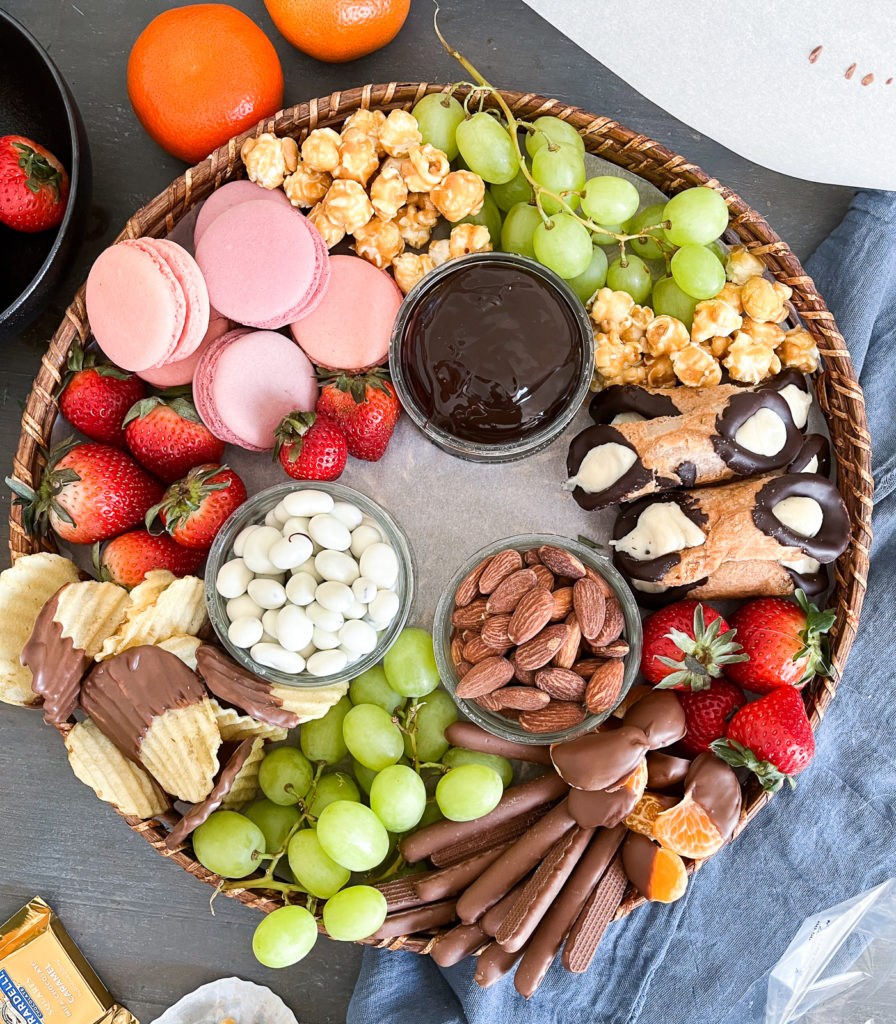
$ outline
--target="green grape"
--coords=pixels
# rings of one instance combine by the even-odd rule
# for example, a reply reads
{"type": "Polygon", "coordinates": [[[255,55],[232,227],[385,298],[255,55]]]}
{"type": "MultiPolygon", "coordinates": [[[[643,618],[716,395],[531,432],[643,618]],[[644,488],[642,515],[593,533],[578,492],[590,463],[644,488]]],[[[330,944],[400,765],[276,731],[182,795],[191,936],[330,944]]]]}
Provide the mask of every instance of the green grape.
{"type": "Polygon", "coordinates": [[[290,840],[288,851],[289,865],[298,884],[310,894],[319,898],[328,899],[349,882],[351,871],[337,863],[324,852],[314,829],[301,829],[290,840]]]}
{"type": "MultiPolygon", "coordinates": [[[[457,719],[457,708],[451,696],[444,690],[437,690],[419,701],[414,721],[415,725],[417,761],[422,762],[437,762],[450,745],[444,735],[444,730],[457,719]]],[[[405,733],[405,752],[409,758],[413,756],[413,750],[409,736],[405,733]]]]}
{"type": "Polygon", "coordinates": [[[583,303],[587,303],[597,290],[605,285],[608,265],[607,257],[602,248],[595,245],[593,248],[591,261],[584,272],[566,281],[576,293],[583,303]]]}
{"type": "Polygon", "coordinates": [[[313,916],[306,908],[298,906],[286,906],[277,909],[263,918],[257,927],[253,936],[252,945],[254,955],[261,964],[270,968],[281,968],[293,965],[304,958],[314,946],[318,935],[317,925],[313,916]]]}
{"type": "Polygon", "coordinates": [[[343,733],[346,745],[354,758],[373,771],[378,771],[397,761],[403,752],[403,736],[398,726],[384,709],[377,705],[369,704],[360,704],[353,707],[344,718],[343,733]]]}
{"type": "Polygon", "coordinates": [[[682,291],[671,277],[663,277],[654,283],[651,304],[655,315],[670,315],[681,321],[690,332],[697,301],[682,291]]]}
{"type": "Polygon", "coordinates": [[[436,799],[441,810],[447,819],[458,821],[465,821],[479,818],[493,810],[500,800],[503,793],[503,784],[500,775],[493,768],[479,764],[466,764],[450,770],[439,781],[436,791],[436,799]]]}
{"type": "Polygon", "coordinates": [[[265,837],[265,852],[271,854],[280,850],[291,830],[300,819],[300,812],[295,805],[281,806],[265,798],[259,798],[240,812],[259,827],[265,837]]]}
{"type": "Polygon", "coordinates": [[[344,772],[331,772],[323,775],[319,778],[315,789],[314,799],[309,808],[309,813],[316,819],[327,805],[338,800],[360,802],[360,792],[354,779],[344,772]]]}
{"type": "Polygon", "coordinates": [[[425,630],[416,628],[404,628],[386,655],[383,662],[383,666],[387,680],[391,688],[402,695],[410,697],[420,697],[431,693],[439,684],[439,675],[435,660],[432,635],[425,630]]]}
{"type": "MultiPolygon", "coordinates": [[[[581,153],[569,146],[562,145],[554,147],[543,146],[535,153],[532,163],[532,175],[536,182],[550,191],[559,195],[565,192],[581,190],[585,184],[585,166],[581,153]]],[[[547,215],[559,212],[562,208],[559,202],[542,194],[541,201],[542,208],[547,215]]],[[[563,196],[569,208],[574,209],[578,207],[580,200],[578,195],[563,196]]]]}
{"type": "Polygon", "coordinates": [[[633,239],[628,243],[639,257],[645,260],[653,260],[662,258],[663,252],[655,238],[665,242],[665,233],[663,227],[653,227],[662,223],[665,204],[659,203],[647,207],[636,214],[629,224],[627,233],[635,234],[647,228],[653,228],[649,232],[649,237],[633,239]]]}
{"type": "Polygon", "coordinates": [[[352,871],[365,871],[378,865],[388,853],[390,841],[387,831],[371,809],[363,804],[347,801],[337,801],[324,808],[317,822],[317,837],[324,852],[338,864],[352,871]]]}
{"type": "Polygon", "coordinates": [[[310,762],[301,751],[293,747],[280,747],[267,754],[260,764],[258,780],[263,794],[274,803],[281,805],[296,804],[309,790],[313,777],[313,769],[310,762]]]}
{"type": "Polygon", "coordinates": [[[209,870],[226,878],[236,879],[246,877],[259,867],[259,856],[266,851],[265,837],[261,829],[247,817],[237,812],[219,810],[214,813],[191,834],[195,854],[200,863],[209,870]]]}
{"type": "Polygon", "coordinates": [[[401,833],[413,828],[421,818],[426,804],[426,793],[423,781],[413,768],[399,765],[393,765],[379,772],[372,783],[370,795],[370,807],[389,832],[401,833]]]}
{"type": "Polygon", "coordinates": [[[614,290],[624,291],[631,295],[637,304],[643,304],[650,295],[652,286],[652,280],[649,268],[639,257],[627,253],[624,266],[621,257],[617,257],[609,264],[606,277],[606,283],[608,287],[614,290]]]}
{"type": "Polygon", "coordinates": [[[323,909],[323,923],[327,932],[332,939],[343,941],[358,941],[368,937],[379,929],[386,918],[387,906],[386,899],[380,891],[372,886],[356,885],[343,890],[328,900],[323,909]]]}
{"type": "Polygon", "coordinates": [[[627,233],[627,223],[620,223],[618,224],[609,224],[599,225],[606,233],[599,231],[592,232],[591,235],[594,244],[604,247],[618,246],[618,241],[613,234],[623,234],[627,233]]]}
{"type": "Polygon", "coordinates": [[[483,110],[457,124],[455,135],[456,142],[460,155],[472,171],[489,183],[505,183],[514,178],[519,167],[516,150],[507,131],[495,117],[483,110]]]}
{"type": "Polygon", "coordinates": [[[534,230],[533,243],[536,256],[539,262],[556,272],[559,276],[567,279],[575,277],[584,272],[591,262],[593,245],[587,228],[569,214],[558,213],[541,224],[534,230]]]}
{"type": "Polygon", "coordinates": [[[663,212],[663,219],[670,221],[670,227],[665,232],[667,239],[675,245],[706,245],[720,236],[726,229],[728,222],[728,208],[722,196],[712,189],[704,186],[688,189],[678,194],[668,201],[663,212]]]}
{"type": "Polygon", "coordinates": [[[391,715],[396,709],[403,707],[406,702],[407,698],[397,693],[389,686],[384,670],[380,664],[367,670],[351,682],[349,689],[349,697],[353,705],[366,703],[379,705],[391,715]]]}
{"type": "Polygon", "coordinates": [[[505,788],[513,781],[513,768],[511,762],[503,756],[483,753],[462,748],[450,748],[442,758],[443,763],[450,768],[454,768],[467,764],[478,764],[487,766],[497,772],[500,777],[505,788]]]}
{"type": "Polygon", "coordinates": [[[512,207],[506,214],[502,228],[501,237],[501,247],[503,251],[516,253],[532,259],[536,259],[533,244],[533,238],[536,228],[543,222],[537,207],[526,202],[521,202],[512,207]]]}
{"type": "Polygon", "coordinates": [[[352,758],[352,770],[355,780],[362,791],[369,796],[372,783],[377,773],[359,762],[359,760],[352,758]]]}
{"type": "Polygon", "coordinates": [[[321,762],[333,764],[345,758],[348,752],[343,737],[343,722],[347,713],[352,707],[352,703],[347,696],[343,696],[323,717],[306,722],[301,726],[300,743],[302,751],[311,762],[321,762]]]}
{"type": "Polygon", "coordinates": [[[533,197],[532,186],[522,170],[518,169],[514,178],[505,183],[491,185],[489,189],[499,209],[506,212],[519,203],[528,203],[533,197]]]}
{"type": "Polygon", "coordinates": [[[432,93],[422,98],[413,108],[411,112],[418,124],[423,143],[432,145],[444,152],[450,162],[459,154],[455,136],[456,128],[465,118],[464,108],[454,97],[444,93],[432,93]]]}
{"type": "Polygon", "coordinates": [[[638,211],[639,195],[635,186],[624,178],[608,175],[589,178],[584,184],[584,194],[581,201],[583,212],[592,220],[600,224],[614,224],[626,221],[638,211]]]}
{"type": "Polygon", "coordinates": [[[491,242],[493,249],[500,250],[500,245],[502,222],[501,213],[494,199],[487,188],[486,189],[482,206],[478,214],[472,215],[467,215],[457,222],[462,224],[467,223],[484,225],[488,228],[491,242]]]}
{"type": "Polygon", "coordinates": [[[538,131],[527,131],[526,136],[526,148],[530,156],[534,157],[535,153],[549,142],[560,145],[564,144],[572,146],[583,154],[585,150],[583,140],[574,127],[559,118],[547,115],[539,116],[532,124],[538,131]]]}
{"type": "Polygon", "coordinates": [[[728,253],[718,238],[705,246],[708,250],[714,254],[723,266],[725,265],[728,253]]]}
{"type": "Polygon", "coordinates": [[[671,261],[671,273],[676,283],[686,294],[698,300],[705,300],[716,296],[725,284],[725,269],[712,252],[703,245],[685,245],[674,254],[671,261]]]}

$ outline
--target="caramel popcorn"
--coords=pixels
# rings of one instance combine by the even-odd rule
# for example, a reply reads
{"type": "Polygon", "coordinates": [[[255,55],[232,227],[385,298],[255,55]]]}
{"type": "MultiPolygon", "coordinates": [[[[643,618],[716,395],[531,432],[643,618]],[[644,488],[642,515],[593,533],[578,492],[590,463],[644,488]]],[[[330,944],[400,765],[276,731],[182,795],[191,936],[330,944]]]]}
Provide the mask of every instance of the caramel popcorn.
{"type": "Polygon", "coordinates": [[[751,254],[745,246],[736,246],[729,251],[725,263],[727,280],[736,285],[743,285],[752,277],[762,275],[765,269],[763,262],[757,257],[751,254]]]}
{"type": "Polygon", "coordinates": [[[718,385],[721,379],[721,367],[710,351],[697,344],[691,343],[671,355],[672,364],[675,375],[682,384],[692,387],[704,387],[718,385]]]}
{"type": "Polygon", "coordinates": [[[266,132],[256,138],[246,139],[241,148],[241,156],[250,180],[267,189],[273,189],[281,186],[287,174],[296,170],[298,162],[298,148],[295,140],[289,137],[281,138],[266,132]]]}
{"type": "Polygon", "coordinates": [[[394,157],[407,157],[412,146],[419,145],[422,141],[422,137],[417,125],[416,119],[407,111],[396,109],[389,113],[379,130],[379,141],[386,153],[394,157]]]}
{"type": "Polygon", "coordinates": [[[334,129],[330,128],[314,129],[304,141],[301,148],[302,160],[310,169],[329,173],[333,173],[339,165],[339,150],[340,136],[334,129]]]}
{"type": "Polygon", "coordinates": [[[645,337],[645,351],[651,356],[656,357],[667,356],[688,344],[689,338],[687,329],[681,321],[669,315],[661,315],[650,321],[646,328],[645,337]]]}
{"type": "Polygon", "coordinates": [[[805,328],[798,326],[786,332],[783,341],[778,350],[781,361],[787,367],[796,369],[804,373],[811,373],[818,369],[819,361],[819,353],[813,337],[805,328]]]}
{"type": "Polygon", "coordinates": [[[743,321],[741,316],[724,300],[718,298],[699,302],[695,309],[691,333],[692,340],[696,343],[704,342],[711,338],[728,336],[741,327],[743,321]]]}
{"type": "Polygon", "coordinates": [[[605,332],[599,331],[595,333],[595,367],[598,387],[619,383],[636,383],[637,381],[623,379],[624,375],[631,376],[635,368],[641,369],[646,380],[646,369],[643,365],[640,345],[635,341],[623,342],[616,331],[605,332]]]}
{"type": "Polygon", "coordinates": [[[356,128],[350,128],[342,133],[339,145],[339,164],[333,172],[334,178],[353,180],[365,187],[370,177],[379,167],[379,159],[376,153],[376,140],[356,128]]]}
{"type": "Polygon", "coordinates": [[[328,215],[325,201],[320,201],[307,213],[307,219],[321,234],[328,248],[332,248],[344,238],[346,232],[342,227],[334,222],[328,215]]]}
{"type": "Polygon", "coordinates": [[[384,157],[385,151],[380,142],[379,135],[387,116],[381,111],[361,108],[347,118],[343,126],[343,132],[352,129],[358,129],[364,134],[373,139],[377,152],[377,157],[384,157]]]}
{"type": "Polygon", "coordinates": [[[285,193],[294,206],[305,208],[310,207],[325,197],[332,181],[330,174],[311,169],[303,162],[299,162],[295,171],[285,179],[283,186],[285,193]]]}
{"type": "Polygon", "coordinates": [[[488,228],[483,225],[467,224],[459,224],[452,228],[449,239],[449,254],[452,259],[473,253],[493,251],[488,228]]]}
{"type": "Polygon", "coordinates": [[[385,219],[394,219],[408,198],[408,189],[397,167],[384,163],[379,173],[371,184],[369,192],[370,199],[376,213],[385,219]]]}
{"type": "Polygon", "coordinates": [[[785,331],[776,323],[754,321],[750,316],[744,316],[741,330],[749,335],[755,340],[761,342],[774,349],[778,348],[785,338],[785,331]]]}
{"type": "Polygon", "coordinates": [[[404,241],[394,220],[386,220],[375,216],[365,224],[355,229],[354,234],[355,243],[352,247],[357,254],[381,269],[387,268],[404,249],[404,241]]]}
{"type": "Polygon", "coordinates": [[[332,183],[323,201],[327,217],[347,233],[353,233],[369,221],[374,213],[373,207],[363,187],[357,182],[346,179],[338,179],[332,183]]]}
{"type": "Polygon", "coordinates": [[[395,280],[402,293],[406,295],[427,273],[434,269],[434,263],[431,257],[425,254],[403,253],[393,258],[392,267],[395,280]]]}
{"type": "Polygon", "coordinates": [[[647,383],[647,376],[648,372],[646,364],[640,363],[636,365],[624,367],[619,376],[615,379],[606,383],[619,384],[629,384],[643,386],[647,383]]]}
{"type": "Polygon", "coordinates": [[[733,339],[733,335],[726,335],[722,336],[715,336],[708,341],[709,350],[715,358],[721,360],[727,353],[730,345],[733,339]]]}
{"type": "Polygon", "coordinates": [[[768,345],[756,340],[743,331],[739,331],[734,336],[724,360],[724,365],[733,379],[750,384],[757,384],[780,371],[781,363],[774,350],[768,345]]]}
{"type": "Polygon", "coordinates": [[[399,210],[396,219],[400,232],[407,245],[413,248],[422,248],[429,241],[432,230],[438,220],[438,211],[427,194],[420,193],[413,193],[408,196],[408,203],[399,210]]]}
{"type": "Polygon", "coordinates": [[[429,242],[428,254],[435,267],[441,266],[451,258],[450,243],[449,239],[440,239],[429,242]]]}
{"type": "Polygon", "coordinates": [[[608,331],[629,318],[635,305],[634,300],[627,292],[617,291],[604,287],[599,290],[595,296],[590,309],[590,316],[593,322],[603,331],[608,331]]]}
{"type": "Polygon", "coordinates": [[[646,382],[649,387],[658,388],[670,388],[675,386],[677,382],[671,357],[664,354],[653,357],[647,357],[644,362],[646,374],[646,382]]]}
{"type": "Polygon", "coordinates": [[[415,192],[428,192],[442,181],[450,171],[450,167],[446,154],[432,145],[411,146],[408,158],[401,163],[401,173],[410,191],[415,192]]]}
{"type": "Polygon", "coordinates": [[[741,286],[727,281],[722,289],[715,298],[725,301],[739,314],[743,313],[743,308],[741,296],[741,286]]]}
{"type": "Polygon", "coordinates": [[[752,277],[742,285],[741,295],[744,312],[756,321],[780,323],[788,317],[786,303],[792,293],[791,288],[777,282],[773,283],[762,277],[752,277]]]}
{"type": "Polygon", "coordinates": [[[470,171],[460,170],[448,173],[444,179],[430,191],[429,195],[432,202],[440,213],[449,221],[456,222],[469,215],[474,215],[480,212],[484,201],[485,187],[482,178],[470,171]]]}

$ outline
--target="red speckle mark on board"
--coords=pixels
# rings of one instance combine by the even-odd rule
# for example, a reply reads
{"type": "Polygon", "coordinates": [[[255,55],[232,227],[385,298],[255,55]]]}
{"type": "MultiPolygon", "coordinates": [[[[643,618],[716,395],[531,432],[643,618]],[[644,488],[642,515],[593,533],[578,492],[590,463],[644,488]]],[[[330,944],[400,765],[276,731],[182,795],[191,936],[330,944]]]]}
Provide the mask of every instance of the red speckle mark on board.
{"type": "Polygon", "coordinates": [[[846,71],[844,76],[848,81],[852,78],[855,72],[857,66],[856,63],[852,63],[846,71]]]}
{"type": "Polygon", "coordinates": [[[818,59],[820,55],[823,48],[822,45],[817,45],[811,52],[809,56],[809,62],[814,64],[818,59]]]}
{"type": "Polygon", "coordinates": [[[863,86],[867,86],[873,83],[874,79],[873,73],[869,73],[861,79],[861,83],[863,86]]]}

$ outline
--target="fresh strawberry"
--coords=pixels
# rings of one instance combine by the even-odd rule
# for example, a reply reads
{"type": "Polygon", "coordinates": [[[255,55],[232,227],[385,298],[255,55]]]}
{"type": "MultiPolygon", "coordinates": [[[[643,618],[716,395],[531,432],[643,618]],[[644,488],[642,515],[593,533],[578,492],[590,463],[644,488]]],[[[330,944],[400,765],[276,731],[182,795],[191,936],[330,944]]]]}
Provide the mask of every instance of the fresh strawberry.
{"type": "Polygon", "coordinates": [[[805,769],[813,757],[815,748],[814,738],[800,692],[792,687],[783,685],[736,712],[729,723],[725,739],[719,739],[711,744],[712,751],[733,767],[746,766],[758,776],[765,790],[773,792],[779,789],[786,778],[793,787],[793,776],[805,769]]]}
{"type": "Polygon", "coordinates": [[[118,535],[140,523],[149,508],[162,498],[163,485],[138,465],[128,454],[113,446],[93,443],[78,443],[71,437],[49,453],[37,492],[8,477],[7,482],[16,495],[16,503],[24,506],[23,520],[27,532],[42,534],[50,527],[64,540],[76,543],[91,543],[118,535]]]}
{"type": "Polygon", "coordinates": [[[356,458],[368,461],[377,461],[383,456],[391,438],[401,410],[394,388],[383,370],[376,369],[357,376],[349,376],[343,373],[325,374],[316,412],[331,417],[342,429],[346,438],[348,453],[356,458]]]}
{"type": "Polygon", "coordinates": [[[113,582],[130,589],[143,581],[146,573],[154,569],[166,569],[178,577],[194,574],[205,560],[206,552],[185,548],[178,544],[166,533],[154,535],[142,528],[122,534],[108,542],[100,554],[100,544],[94,547],[94,562],[99,579],[113,582]]]}
{"type": "Polygon", "coordinates": [[[129,409],[146,396],[146,385],[138,376],[106,363],[97,363],[95,352],[85,352],[82,346],[76,345],[71,350],[68,361],[69,376],[58,400],[60,411],[72,425],[92,440],[125,448],[126,442],[123,420],[129,409]]]}
{"type": "Polygon", "coordinates": [[[65,212],[69,191],[69,178],[61,163],[44,147],[23,136],[10,135],[0,137],[0,222],[16,230],[29,233],[39,232],[58,226],[65,212]]]}
{"type": "Polygon", "coordinates": [[[795,603],[779,598],[762,598],[745,603],[731,617],[731,626],[736,627],[738,640],[750,659],[725,669],[728,677],[753,693],[766,694],[781,686],[802,686],[816,675],[828,676],[831,672],[826,634],[836,618],[833,610],[822,611],[808,602],[804,592],[797,590],[795,603]]]}
{"type": "Polygon", "coordinates": [[[150,530],[157,517],[173,539],[184,547],[207,551],[224,522],[247,498],[246,488],[239,476],[226,466],[205,465],[192,468],[186,476],[168,487],[161,501],[146,512],[146,527],[150,530]]]}
{"type": "Polygon", "coordinates": [[[171,483],[183,477],[193,466],[220,462],[226,444],[214,436],[202,422],[189,395],[190,387],[181,388],[170,389],[162,394],[149,397],[135,404],[124,418],[127,445],[139,463],[166,482],[171,483]]]}
{"type": "Polygon", "coordinates": [[[712,679],[707,689],[678,692],[678,699],[684,711],[687,731],[680,743],[688,752],[695,755],[707,750],[713,741],[725,736],[729,720],[735,711],[747,703],[745,695],[739,687],[724,678],[712,679]]]}
{"type": "Polygon", "coordinates": [[[275,454],[287,474],[296,479],[319,480],[333,480],[339,477],[346,465],[347,453],[346,438],[338,424],[330,417],[321,413],[295,411],[283,418],[275,433],[275,454]]]}
{"type": "Polygon", "coordinates": [[[747,656],[740,653],[740,645],[734,642],[734,632],[714,609],[695,600],[685,600],[669,605],[644,619],[641,671],[649,682],[661,688],[702,690],[708,688],[713,679],[718,678],[729,665],[744,660],[747,656]]]}

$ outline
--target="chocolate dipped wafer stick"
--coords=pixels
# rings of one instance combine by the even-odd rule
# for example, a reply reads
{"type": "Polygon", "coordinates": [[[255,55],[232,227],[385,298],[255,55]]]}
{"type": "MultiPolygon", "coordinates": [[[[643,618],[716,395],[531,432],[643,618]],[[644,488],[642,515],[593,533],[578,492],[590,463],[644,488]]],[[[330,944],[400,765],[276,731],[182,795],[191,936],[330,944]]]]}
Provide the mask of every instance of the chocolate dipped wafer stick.
{"type": "Polygon", "coordinates": [[[430,901],[421,897],[415,885],[418,876],[407,876],[385,882],[378,883],[374,885],[385,897],[387,904],[387,912],[391,913],[420,906],[430,901]]]}
{"type": "Polygon", "coordinates": [[[494,862],[459,898],[457,904],[457,914],[465,924],[477,920],[515,884],[534,868],[555,842],[575,825],[564,800],[542,818],[494,862]]]}
{"type": "Polygon", "coordinates": [[[495,936],[507,915],[514,905],[530,879],[532,875],[527,875],[511,889],[496,903],[484,913],[479,922],[486,935],[495,936]]]}
{"type": "Polygon", "coordinates": [[[505,950],[498,943],[493,942],[483,950],[477,959],[474,980],[481,988],[488,988],[511,971],[519,958],[523,955],[522,951],[509,952],[505,950]]]}
{"type": "Polygon", "coordinates": [[[456,920],[455,901],[447,900],[436,903],[396,912],[388,915],[379,929],[369,937],[373,940],[392,939],[422,931],[441,927],[456,920]]]}
{"type": "Polygon", "coordinates": [[[584,905],[571,928],[564,947],[561,960],[563,967],[574,973],[581,973],[587,970],[607,926],[613,918],[628,885],[628,880],[621,863],[621,855],[617,853],[606,872],[584,905]]]}
{"type": "Polygon", "coordinates": [[[430,953],[433,960],[441,967],[450,967],[474,952],[488,940],[478,923],[468,925],[462,924],[456,926],[438,939],[430,953]]]}
{"type": "Polygon", "coordinates": [[[625,826],[618,825],[614,828],[597,831],[554,902],[537,926],[517,970],[514,981],[517,991],[528,999],[537,989],[573,924],[603,875],[626,834],[625,826]]]}
{"type": "Polygon", "coordinates": [[[435,902],[456,895],[470,884],[492,863],[502,854],[509,844],[504,843],[462,860],[455,864],[437,871],[431,872],[418,876],[412,876],[409,880],[422,903],[435,902]]]}
{"type": "Polygon", "coordinates": [[[484,753],[499,755],[529,763],[550,766],[551,762],[548,747],[514,742],[494,736],[473,723],[458,720],[446,728],[445,736],[452,745],[484,753]]]}
{"type": "Polygon", "coordinates": [[[547,813],[550,805],[543,805],[510,820],[494,826],[490,829],[465,838],[459,842],[435,851],[430,856],[430,861],[439,868],[452,867],[474,855],[514,841],[522,835],[543,816],[547,813]]]}
{"type": "Polygon", "coordinates": [[[488,834],[497,826],[559,799],[567,790],[566,784],[555,773],[549,773],[539,778],[507,789],[495,809],[479,819],[462,822],[446,820],[434,823],[405,838],[400,845],[402,856],[411,863],[421,860],[435,852],[480,834],[488,834]]]}

